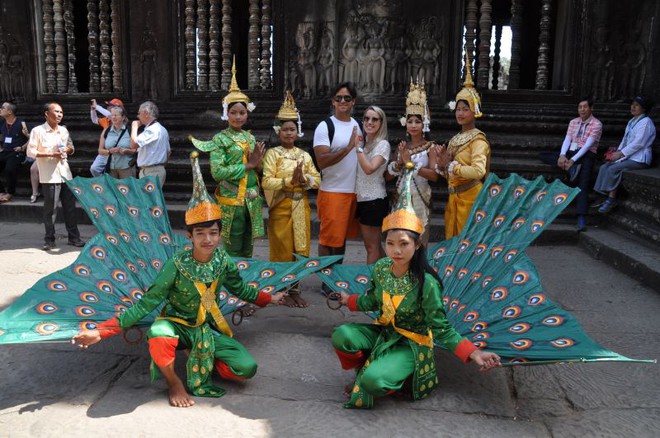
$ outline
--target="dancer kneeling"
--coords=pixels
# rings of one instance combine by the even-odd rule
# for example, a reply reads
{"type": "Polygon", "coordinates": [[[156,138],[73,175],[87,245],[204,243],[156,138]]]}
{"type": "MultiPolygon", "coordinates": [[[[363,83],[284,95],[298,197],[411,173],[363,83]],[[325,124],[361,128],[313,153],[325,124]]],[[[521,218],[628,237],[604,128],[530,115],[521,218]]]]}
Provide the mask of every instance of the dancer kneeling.
{"type": "Polygon", "coordinates": [[[442,300],[442,282],[428,263],[420,237],[424,229],[421,221],[412,210],[410,200],[410,181],[414,165],[409,162],[405,177],[405,188],[399,200],[399,207],[384,220],[382,229],[386,234],[386,256],[375,264],[369,287],[365,295],[352,295],[342,292],[340,301],[352,311],[379,311],[379,315],[373,324],[350,323],[337,327],[332,334],[332,342],[343,369],[359,369],[348,403],[343,406],[350,408],[372,408],[374,397],[383,396],[402,388],[407,379],[412,378],[412,400],[424,399],[438,384],[433,351],[434,341],[442,343],[457,356],[465,362],[472,360],[484,371],[501,365],[499,356],[494,353],[478,350],[476,346],[458,334],[447,320],[442,300]]]}
{"type": "Polygon", "coordinates": [[[152,378],[157,376],[156,366],[168,383],[170,405],[177,407],[188,407],[194,404],[174,369],[175,349],[190,349],[187,367],[187,385],[194,396],[220,397],[225,393],[224,389],[212,385],[211,372],[214,366],[223,379],[246,380],[256,373],[257,365],[251,354],[235,339],[217,304],[217,296],[222,286],[239,298],[263,306],[270,303],[279,304],[285,295],[282,291],[271,296],[248,285],[241,279],[237,266],[220,245],[220,208],[208,195],[199,169],[198,154],[194,152],[190,155],[193,163],[194,184],[193,193],[185,218],[192,248],[180,251],[167,261],[152,285],[142,299],[119,316],[98,324],[96,329],[80,331],[71,341],[82,349],[129,328],[148,315],[165,302],[164,310],[152,325],[147,333],[152,364],[152,378]]]}

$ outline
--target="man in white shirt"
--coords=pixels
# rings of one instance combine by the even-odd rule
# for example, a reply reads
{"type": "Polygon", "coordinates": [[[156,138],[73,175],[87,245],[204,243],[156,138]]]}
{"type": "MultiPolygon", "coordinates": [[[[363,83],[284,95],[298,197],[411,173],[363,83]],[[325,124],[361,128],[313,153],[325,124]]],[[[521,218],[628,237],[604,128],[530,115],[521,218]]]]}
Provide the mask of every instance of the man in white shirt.
{"type": "Polygon", "coordinates": [[[333,116],[319,123],[314,133],[314,155],[323,176],[317,196],[317,212],[320,224],[318,252],[319,256],[344,254],[346,238],[357,235],[356,209],[357,205],[355,190],[357,167],[356,147],[362,136],[361,130],[356,120],[350,116],[356,101],[357,92],[353,84],[348,81],[337,86],[332,94],[333,116]]]}
{"type": "Polygon", "coordinates": [[[27,156],[36,159],[44,197],[44,209],[45,243],[42,250],[49,251],[55,247],[55,229],[54,224],[58,201],[61,200],[66,228],[68,235],[68,244],[77,247],[81,247],[85,244],[80,238],[75,215],[75,198],[64,181],[72,179],[72,174],[66,157],[73,154],[75,150],[68,131],[65,126],[60,126],[63,116],[63,111],[60,105],[54,102],[49,102],[44,107],[46,122],[32,129],[27,149],[27,156]]]}
{"type": "Polygon", "coordinates": [[[161,189],[165,183],[166,175],[165,165],[171,152],[168,132],[157,120],[159,112],[157,107],[152,101],[146,101],[140,105],[137,116],[138,120],[132,122],[131,129],[131,145],[132,149],[137,150],[137,165],[140,169],[139,178],[150,176],[155,176],[159,178],[161,189]],[[145,126],[144,130],[138,134],[138,127],[145,126]]]}

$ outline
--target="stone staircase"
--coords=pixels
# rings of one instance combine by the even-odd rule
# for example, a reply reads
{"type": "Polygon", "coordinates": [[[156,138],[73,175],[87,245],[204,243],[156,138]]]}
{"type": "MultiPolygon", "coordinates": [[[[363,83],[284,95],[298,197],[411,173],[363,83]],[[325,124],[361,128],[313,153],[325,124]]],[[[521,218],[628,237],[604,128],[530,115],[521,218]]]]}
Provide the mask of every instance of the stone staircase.
{"type": "MultiPolygon", "coordinates": [[[[594,256],[602,258],[633,276],[644,270],[635,267],[646,266],[648,272],[657,272],[648,267],[660,259],[660,169],[656,167],[642,171],[628,172],[624,178],[620,206],[606,218],[593,213],[589,218],[589,232],[578,235],[574,228],[576,209],[570,205],[537,243],[579,244],[594,256]],[[634,246],[624,258],[620,250],[624,242],[634,246]],[[635,254],[646,254],[649,261],[635,260],[635,254]]],[[[514,172],[531,179],[540,175],[548,180],[563,178],[564,174],[555,167],[542,164],[537,153],[559,149],[564,137],[568,121],[576,114],[575,104],[545,104],[536,108],[526,104],[500,104],[488,105],[487,112],[476,124],[490,137],[492,153],[491,171],[502,177],[514,172]]],[[[164,191],[173,227],[183,227],[183,216],[191,191],[189,152],[193,149],[187,137],[191,134],[200,139],[208,139],[225,126],[216,105],[182,102],[160,109],[160,120],[168,129],[171,137],[172,155],[167,167],[168,176],[164,191]]],[[[84,103],[63,103],[66,125],[72,134],[77,152],[69,161],[74,175],[89,176],[89,167],[96,154],[100,129],[89,121],[88,106],[84,103]]],[[[0,221],[41,221],[41,201],[31,205],[27,200],[30,193],[29,177],[27,167],[19,179],[17,198],[13,202],[0,206],[0,221]]],[[[618,144],[628,119],[628,106],[623,103],[596,106],[596,114],[605,126],[600,148],[618,144]]],[[[271,128],[280,103],[276,101],[260,102],[247,127],[260,139],[277,146],[278,139],[271,128]]],[[[330,113],[330,100],[298,103],[303,119],[305,136],[296,143],[311,153],[314,127],[330,113]]],[[[452,114],[446,108],[432,107],[432,121],[430,138],[445,144],[458,129],[452,114]]],[[[441,181],[433,185],[433,207],[431,241],[442,240],[444,222],[442,217],[447,197],[446,185],[441,181]]],[[[403,109],[400,101],[384,101],[380,105],[388,115],[389,138],[394,148],[397,140],[405,138],[405,131],[398,121],[403,109]]],[[[41,107],[19,108],[31,126],[42,122],[41,107]]],[[[201,164],[210,193],[215,189],[206,158],[202,153],[201,164]]],[[[316,236],[318,225],[315,214],[315,192],[310,195],[313,213],[312,232],[316,236]]],[[[657,277],[645,273],[640,279],[649,284],[657,277]]],[[[128,104],[128,115],[135,115],[138,105],[128,104]]],[[[366,105],[357,105],[356,114],[361,115],[366,105]]],[[[90,222],[81,210],[81,222],[90,222]]]]}

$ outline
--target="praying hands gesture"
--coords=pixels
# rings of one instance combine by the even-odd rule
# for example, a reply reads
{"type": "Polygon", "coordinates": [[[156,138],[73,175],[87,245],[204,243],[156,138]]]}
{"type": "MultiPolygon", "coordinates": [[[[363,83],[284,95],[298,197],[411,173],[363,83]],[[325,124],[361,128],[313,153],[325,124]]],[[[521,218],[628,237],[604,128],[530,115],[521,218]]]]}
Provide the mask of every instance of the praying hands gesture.
{"type": "Polygon", "coordinates": [[[305,186],[308,182],[306,177],[304,176],[303,169],[303,162],[299,161],[294,169],[292,179],[292,184],[295,185],[305,186]]]}
{"type": "Polygon", "coordinates": [[[260,167],[265,153],[265,143],[259,141],[255,143],[255,147],[253,151],[248,152],[248,157],[247,162],[245,165],[246,170],[257,169],[260,167]]]}
{"type": "Polygon", "coordinates": [[[453,161],[453,157],[451,153],[447,149],[446,145],[442,144],[443,145],[436,145],[430,149],[430,153],[435,155],[437,167],[441,169],[445,168],[453,161]]]}

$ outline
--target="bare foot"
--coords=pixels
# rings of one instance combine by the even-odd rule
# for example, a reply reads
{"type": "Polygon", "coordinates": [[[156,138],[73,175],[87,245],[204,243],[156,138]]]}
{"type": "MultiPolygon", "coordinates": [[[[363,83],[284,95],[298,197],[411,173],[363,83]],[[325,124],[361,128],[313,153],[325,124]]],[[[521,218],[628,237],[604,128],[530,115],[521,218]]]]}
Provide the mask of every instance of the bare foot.
{"type": "Polygon", "coordinates": [[[296,307],[297,307],[297,305],[291,295],[286,295],[288,296],[285,296],[283,305],[284,305],[291,308],[296,307]]]}
{"type": "Polygon", "coordinates": [[[303,308],[308,307],[308,305],[304,299],[303,299],[299,293],[295,294],[290,294],[289,296],[295,303],[295,307],[303,308]]]}
{"type": "Polygon", "coordinates": [[[173,383],[169,388],[169,401],[171,406],[176,407],[191,407],[196,403],[190,397],[181,381],[177,383],[173,383]]]}

